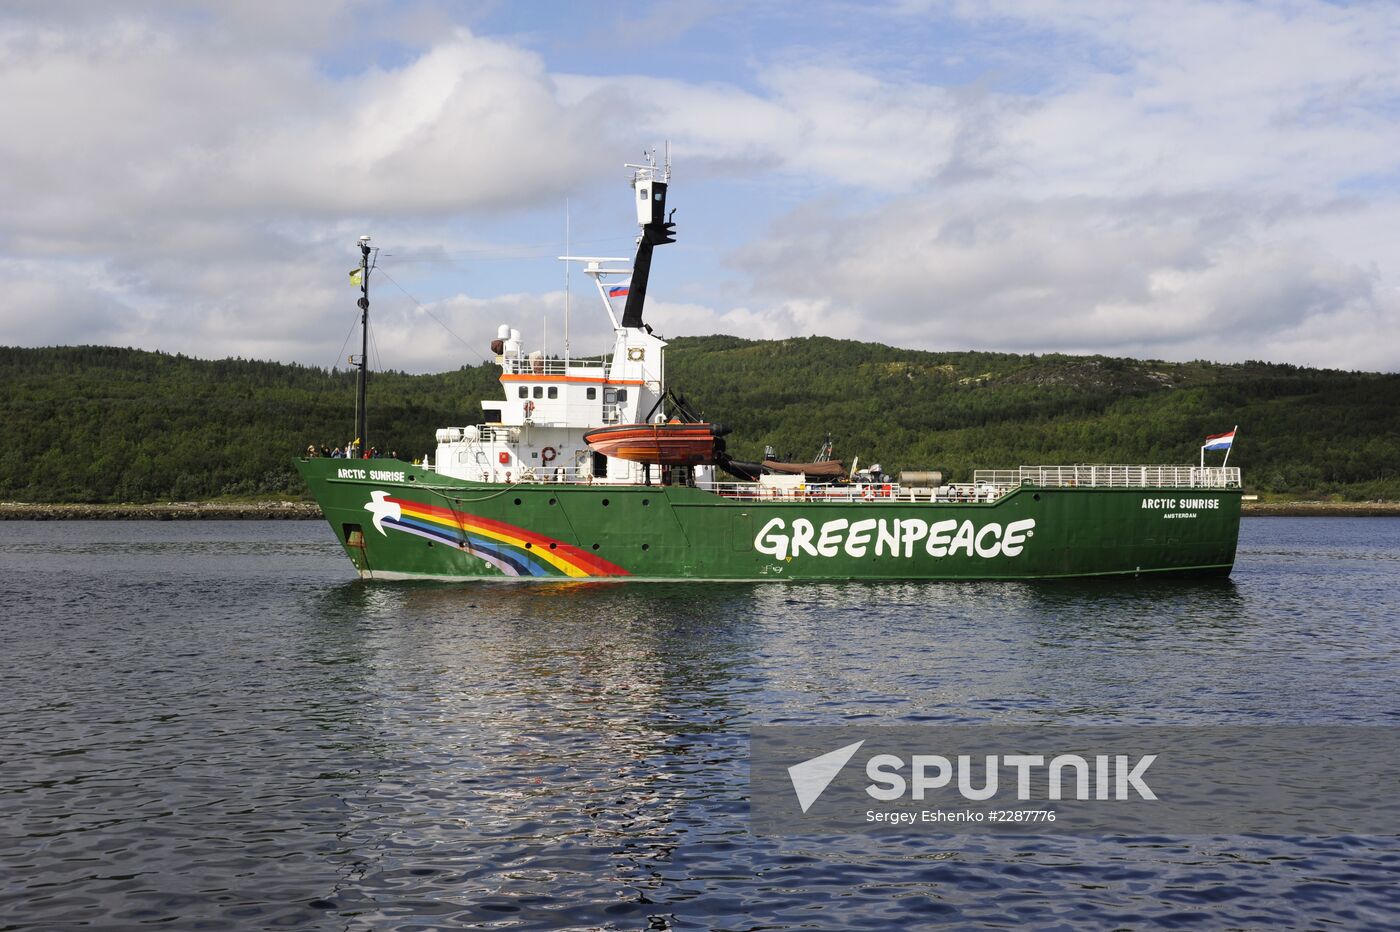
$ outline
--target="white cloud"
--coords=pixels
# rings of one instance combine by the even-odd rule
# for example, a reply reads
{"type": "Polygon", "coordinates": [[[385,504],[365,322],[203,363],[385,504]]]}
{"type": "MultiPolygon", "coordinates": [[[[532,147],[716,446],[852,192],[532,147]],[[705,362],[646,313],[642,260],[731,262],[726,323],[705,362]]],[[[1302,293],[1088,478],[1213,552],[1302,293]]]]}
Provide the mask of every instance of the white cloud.
{"type": "Polygon", "coordinates": [[[1332,256],[1283,223],[1266,229],[1250,220],[1260,209],[1248,203],[1222,204],[1203,198],[1163,201],[1078,198],[1046,199],[931,198],[899,208],[848,216],[818,231],[798,220],[780,225],[792,234],[775,236],[744,260],[760,288],[779,303],[801,296],[826,308],[809,324],[820,333],[844,329],[842,320],[860,322],[880,332],[882,342],[925,347],[1142,352],[1196,355],[1203,343],[1214,348],[1203,355],[1233,358],[1256,355],[1264,339],[1314,317],[1374,303],[1380,288],[1374,272],[1332,256]]]}
{"type": "Polygon", "coordinates": [[[724,163],[749,163],[758,168],[780,168],[794,174],[881,191],[896,191],[935,175],[944,165],[968,114],[983,116],[966,95],[912,82],[890,83],[846,67],[808,65],[771,67],[761,71],[761,93],[722,83],[691,83],[637,75],[615,78],[560,76],[559,85],[571,98],[583,101],[598,93],[621,99],[642,118],[642,133],[670,138],[687,159],[724,163]]]}
{"type": "MultiPolygon", "coordinates": [[[[541,54],[452,25],[429,5],[398,18],[365,2],[168,5],[134,0],[119,7],[63,2],[12,5],[0,15],[0,260],[8,276],[0,343],[115,341],[211,356],[238,353],[326,364],[347,322],[346,247],[362,230],[414,229],[411,246],[461,248],[460,216],[518,219],[522,210],[576,196],[616,171],[616,155],[650,139],[673,138],[682,170],[673,204],[729,198],[752,240],[732,258],[734,303],[684,301],[654,289],[649,319],[665,334],[724,331],[763,337],[818,333],[926,347],[1096,351],[1400,368],[1400,344],[1383,338],[1397,322],[1400,75],[1400,8],[1384,5],[1013,1],[906,4],[895,30],[951,21],[972,35],[967,55],[987,57],[989,76],[973,86],[950,86],[920,73],[925,61],[880,69],[814,46],[784,54],[781,38],[762,36],[766,60],[704,81],[661,74],[608,77],[556,74],[541,54]],[[367,18],[421,51],[347,74],[326,64],[342,25],[367,18]],[[744,202],[730,191],[758,180],[781,193],[744,202]]],[[[455,365],[471,354],[392,290],[377,297],[380,347],[388,365],[417,369],[455,365]]],[[[427,305],[466,339],[486,341],[501,318],[529,331],[546,310],[558,326],[560,294],[515,294],[502,298],[447,297],[427,305]]],[[[636,24],[648,46],[677,41],[693,21],[668,34],[661,21],[636,24]]],[[[601,318],[589,305],[575,318],[581,336],[601,318]]],[[[698,281],[680,281],[680,294],[702,294],[698,281]]]]}
{"type": "Polygon", "coordinates": [[[452,237],[433,215],[531,205],[577,187],[612,163],[593,98],[563,104],[537,56],[454,28],[405,66],[332,79],[305,49],[275,46],[255,53],[228,42],[228,32],[280,23],[276,5],[241,10],[211,29],[142,12],[94,17],[90,8],[56,9],[34,23],[0,22],[0,122],[7,130],[0,146],[0,252],[12,258],[7,289],[12,310],[0,322],[0,343],[109,341],[207,355],[241,354],[324,363],[325,347],[348,303],[338,273],[352,261],[347,247],[369,218],[398,221],[417,214],[419,228],[447,243],[452,237]],[[79,280],[70,275],[76,261],[86,270],[79,280]]]}
{"type": "Polygon", "coordinates": [[[6,281],[5,298],[0,304],[0,333],[14,334],[17,342],[29,345],[89,343],[94,344],[119,343],[125,320],[132,312],[98,283],[102,269],[91,263],[70,262],[49,264],[0,259],[0,276],[6,281]]]}
{"type": "Polygon", "coordinates": [[[1263,7],[1250,4],[1096,5],[1010,2],[960,5],[960,14],[981,25],[1071,35],[1087,59],[1062,69],[1051,87],[966,94],[852,75],[845,68],[767,71],[768,97],[729,88],[675,96],[667,118],[694,132],[706,154],[780,163],[789,172],[888,194],[878,206],[853,209],[810,203],[770,224],[758,244],[736,252],[734,260],[752,281],[764,315],[805,331],[925,347],[1104,352],[1233,359],[1262,357],[1325,365],[1400,368],[1400,344],[1381,337],[1394,323],[1400,249],[1385,230],[1400,218],[1400,150],[1396,149],[1400,72],[1393,50],[1400,36],[1400,10],[1301,3],[1263,7]],[[728,136],[709,132],[712,114],[725,113],[724,95],[738,100],[748,151],[728,146],[728,136]]]}
{"type": "Polygon", "coordinates": [[[0,151],[1,215],[15,228],[60,235],[134,221],[138,216],[180,217],[388,211],[439,213],[485,206],[539,202],[576,186],[605,166],[596,99],[561,105],[539,59],[528,53],[457,29],[416,60],[395,71],[370,70],[354,78],[330,80],[307,55],[275,52],[249,56],[151,22],[122,21],[78,33],[11,32],[4,37],[0,69],[0,123],[14,130],[0,151]]]}

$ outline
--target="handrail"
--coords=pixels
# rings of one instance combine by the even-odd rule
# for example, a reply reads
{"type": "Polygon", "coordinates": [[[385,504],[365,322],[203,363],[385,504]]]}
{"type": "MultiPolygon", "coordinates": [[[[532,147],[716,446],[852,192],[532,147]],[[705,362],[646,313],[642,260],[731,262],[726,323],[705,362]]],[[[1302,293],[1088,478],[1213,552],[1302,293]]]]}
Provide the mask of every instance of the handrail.
{"type": "Polygon", "coordinates": [[[591,481],[591,473],[585,474],[581,467],[569,466],[525,466],[521,468],[518,476],[514,477],[517,482],[533,484],[583,484],[591,481]]]}
{"type": "Polygon", "coordinates": [[[974,483],[1002,486],[1142,488],[1241,488],[1241,470],[1237,467],[1206,467],[1163,465],[1076,465],[1072,466],[1023,466],[1016,470],[978,470],[974,472],[974,483]]]}
{"type": "Polygon", "coordinates": [[[813,483],[790,486],[766,486],[760,483],[742,482],[715,482],[702,487],[728,499],[743,501],[784,501],[872,503],[917,502],[967,503],[994,501],[1012,489],[1006,487],[978,486],[965,484],[947,485],[936,488],[904,487],[897,483],[813,483]]]}
{"type": "Polygon", "coordinates": [[[610,364],[610,357],[573,358],[567,361],[557,358],[531,358],[525,355],[504,355],[496,357],[496,362],[502,366],[503,374],[520,375],[552,375],[565,376],[576,370],[597,370],[606,372],[610,364]]]}

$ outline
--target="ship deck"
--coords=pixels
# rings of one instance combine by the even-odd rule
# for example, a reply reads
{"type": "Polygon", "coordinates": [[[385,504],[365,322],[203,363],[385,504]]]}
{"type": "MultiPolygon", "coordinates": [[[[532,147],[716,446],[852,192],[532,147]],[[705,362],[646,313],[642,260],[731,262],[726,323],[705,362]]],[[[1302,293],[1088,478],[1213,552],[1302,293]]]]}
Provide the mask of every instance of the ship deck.
{"type": "MultiPolygon", "coordinates": [[[[1120,489],[1241,490],[1241,470],[1236,467],[1202,467],[1163,465],[1075,465],[1071,466],[1022,466],[1015,470],[976,470],[972,482],[929,486],[903,485],[897,482],[802,482],[799,476],[773,478],[794,481],[754,482],[728,481],[699,484],[695,487],[733,501],[792,501],[870,503],[886,502],[991,503],[1020,488],[1097,488],[1120,489]]],[[[630,486],[636,483],[607,482],[579,476],[573,469],[525,469],[517,485],[587,485],[603,487],[630,486]]]]}

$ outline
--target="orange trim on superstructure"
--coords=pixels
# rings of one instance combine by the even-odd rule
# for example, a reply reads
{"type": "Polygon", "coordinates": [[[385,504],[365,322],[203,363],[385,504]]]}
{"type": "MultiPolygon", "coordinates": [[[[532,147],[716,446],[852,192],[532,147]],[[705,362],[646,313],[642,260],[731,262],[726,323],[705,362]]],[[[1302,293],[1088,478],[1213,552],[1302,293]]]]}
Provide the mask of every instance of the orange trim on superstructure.
{"type": "Polygon", "coordinates": [[[620,385],[646,385],[646,380],[616,380],[604,378],[581,377],[553,375],[517,374],[503,374],[499,377],[502,382],[509,381],[569,382],[574,383],[590,383],[620,385]]]}

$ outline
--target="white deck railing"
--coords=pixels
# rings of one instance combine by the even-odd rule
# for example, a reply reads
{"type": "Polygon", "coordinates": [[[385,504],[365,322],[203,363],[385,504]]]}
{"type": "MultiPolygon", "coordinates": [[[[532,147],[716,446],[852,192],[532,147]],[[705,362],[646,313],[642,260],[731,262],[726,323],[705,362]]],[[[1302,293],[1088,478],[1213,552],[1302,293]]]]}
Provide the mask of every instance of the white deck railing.
{"type": "MultiPolygon", "coordinates": [[[[1020,487],[1188,488],[1223,489],[1240,487],[1240,469],[1231,467],[1145,466],[1051,466],[1047,467],[1022,467],[1018,470],[977,470],[972,483],[949,484],[934,488],[901,486],[897,483],[810,483],[791,486],[770,486],[752,482],[714,482],[699,486],[725,498],[743,501],[989,503],[1020,487]]],[[[612,480],[593,476],[582,468],[572,466],[538,465],[510,471],[510,482],[525,483],[627,485],[635,484],[634,478],[612,480]]],[[[505,468],[493,470],[493,481],[505,481],[505,468]]]]}
{"type": "Polygon", "coordinates": [[[792,487],[771,487],[749,482],[717,482],[703,487],[725,498],[746,501],[866,502],[991,502],[1011,489],[986,486],[978,487],[966,484],[941,486],[937,488],[905,487],[895,483],[835,484],[820,483],[800,485],[792,487]]]}
{"type": "Polygon", "coordinates": [[[610,364],[610,357],[572,358],[568,361],[558,358],[531,358],[525,355],[496,356],[496,362],[501,365],[504,374],[527,375],[583,375],[604,377],[610,364]]]}
{"type": "Polygon", "coordinates": [[[974,472],[974,482],[944,485],[936,488],[903,487],[896,483],[833,484],[819,483],[779,487],[743,482],[718,482],[708,488],[726,498],[747,501],[870,502],[993,502],[1019,487],[1187,488],[1212,489],[1240,488],[1240,469],[1233,467],[1146,466],[1050,466],[1045,467],[1022,467],[1017,470],[981,470],[974,472]]]}
{"type": "Polygon", "coordinates": [[[543,465],[541,466],[525,466],[513,477],[513,481],[538,484],[542,483],[551,484],[583,484],[591,481],[591,477],[578,467],[564,466],[543,465]]]}
{"type": "Polygon", "coordinates": [[[510,443],[519,435],[519,428],[502,426],[482,425],[478,427],[478,439],[482,444],[495,443],[510,443]]]}
{"type": "Polygon", "coordinates": [[[1180,488],[1239,488],[1241,484],[1240,468],[1234,467],[1202,467],[1159,465],[1080,465],[1076,466],[1023,466],[1016,470],[976,470],[973,483],[1002,487],[1013,487],[1023,485],[1043,487],[1180,488]]]}

